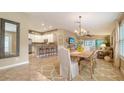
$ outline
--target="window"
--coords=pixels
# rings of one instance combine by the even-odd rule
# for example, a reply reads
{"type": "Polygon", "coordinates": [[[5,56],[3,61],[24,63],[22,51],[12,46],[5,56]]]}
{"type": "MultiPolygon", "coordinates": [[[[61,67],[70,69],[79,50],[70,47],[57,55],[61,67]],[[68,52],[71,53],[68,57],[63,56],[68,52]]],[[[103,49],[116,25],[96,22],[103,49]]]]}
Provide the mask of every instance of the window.
{"type": "Polygon", "coordinates": [[[86,48],[95,49],[96,47],[96,45],[95,40],[83,40],[83,46],[86,48]]]}
{"type": "Polygon", "coordinates": [[[124,57],[124,25],[123,23],[120,27],[119,36],[119,41],[120,51],[120,55],[124,57]]]}
{"type": "Polygon", "coordinates": [[[9,53],[11,49],[10,44],[11,44],[10,41],[11,43],[11,38],[9,36],[5,36],[5,52],[8,53],[9,53]]]}
{"type": "Polygon", "coordinates": [[[85,40],[84,43],[85,46],[89,46],[94,47],[95,45],[95,40],[85,40]]]}
{"type": "Polygon", "coordinates": [[[99,39],[97,40],[96,41],[96,46],[97,48],[101,46],[100,45],[104,43],[104,40],[100,39],[99,39]]]}

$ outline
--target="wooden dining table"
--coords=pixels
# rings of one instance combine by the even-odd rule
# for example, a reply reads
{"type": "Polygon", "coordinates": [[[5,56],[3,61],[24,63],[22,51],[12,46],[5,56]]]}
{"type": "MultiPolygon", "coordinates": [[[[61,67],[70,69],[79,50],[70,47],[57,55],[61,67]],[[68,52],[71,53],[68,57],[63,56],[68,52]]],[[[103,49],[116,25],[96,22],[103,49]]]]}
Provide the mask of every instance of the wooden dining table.
{"type": "Polygon", "coordinates": [[[92,55],[93,51],[86,51],[80,52],[76,51],[72,51],[71,53],[70,51],[70,56],[73,57],[84,58],[88,58],[92,55]]]}

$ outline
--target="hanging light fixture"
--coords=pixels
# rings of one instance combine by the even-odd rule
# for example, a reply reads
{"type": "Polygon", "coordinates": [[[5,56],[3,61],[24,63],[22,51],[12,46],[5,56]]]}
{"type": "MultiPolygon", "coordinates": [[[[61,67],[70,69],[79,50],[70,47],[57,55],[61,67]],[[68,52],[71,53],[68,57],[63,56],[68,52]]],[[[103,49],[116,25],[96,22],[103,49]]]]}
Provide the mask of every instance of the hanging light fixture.
{"type": "Polygon", "coordinates": [[[75,30],[75,33],[79,36],[83,36],[87,35],[87,31],[86,30],[82,28],[82,21],[81,23],[82,16],[79,16],[79,21],[75,22],[78,23],[79,27],[75,30]]]}

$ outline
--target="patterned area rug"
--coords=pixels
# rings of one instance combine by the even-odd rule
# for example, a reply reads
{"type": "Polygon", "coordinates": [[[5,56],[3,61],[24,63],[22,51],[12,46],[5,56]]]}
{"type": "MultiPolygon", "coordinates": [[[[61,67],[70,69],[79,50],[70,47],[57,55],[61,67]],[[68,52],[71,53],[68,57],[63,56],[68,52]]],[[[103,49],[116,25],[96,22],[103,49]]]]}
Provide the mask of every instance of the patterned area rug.
{"type": "MultiPolygon", "coordinates": [[[[34,81],[41,81],[45,80],[50,81],[48,80],[57,81],[64,81],[64,80],[59,74],[59,62],[57,56],[53,56],[48,58],[38,58],[31,56],[30,57],[30,63],[26,65],[19,66],[17,67],[4,70],[0,70],[0,80],[6,80],[13,81],[11,80],[18,81],[18,80],[27,81],[31,80],[34,81]]],[[[103,60],[99,60],[98,58],[97,62],[93,77],[93,79],[90,78],[90,71],[88,67],[88,65],[82,64],[82,68],[79,75],[72,80],[74,81],[119,81],[119,80],[123,81],[124,79],[124,78],[119,70],[114,68],[112,64],[113,63],[106,62],[103,60]]]]}

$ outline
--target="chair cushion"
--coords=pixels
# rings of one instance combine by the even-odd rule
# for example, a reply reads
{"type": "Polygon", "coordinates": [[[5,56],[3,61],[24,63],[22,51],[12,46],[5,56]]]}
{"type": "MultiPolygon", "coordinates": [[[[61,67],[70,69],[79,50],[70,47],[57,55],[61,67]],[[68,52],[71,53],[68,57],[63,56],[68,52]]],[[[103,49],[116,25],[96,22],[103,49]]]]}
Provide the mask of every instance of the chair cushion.
{"type": "Polygon", "coordinates": [[[111,61],[111,57],[107,56],[105,56],[104,59],[105,61],[110,62],[111,61]]]}

